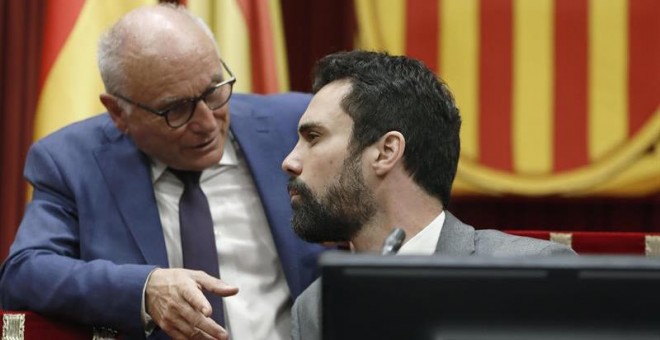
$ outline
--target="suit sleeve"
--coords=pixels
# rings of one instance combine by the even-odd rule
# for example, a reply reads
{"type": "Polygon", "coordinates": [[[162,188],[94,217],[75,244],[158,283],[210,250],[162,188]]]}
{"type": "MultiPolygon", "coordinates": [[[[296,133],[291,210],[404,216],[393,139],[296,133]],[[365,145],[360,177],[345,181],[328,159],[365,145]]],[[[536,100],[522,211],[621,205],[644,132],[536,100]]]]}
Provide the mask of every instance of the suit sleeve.
{"type": "MultiPolygon", "coordinates": [[[[147,277],[153,266],[130,264],[116,264],[108,260],[98,259],[82,260],[81,233],[77,204],[69,182],[73,178],[62,175],[62,165],[55,161],[44,142],[34,144],[28,154],[24,175],[33,187],[33,199],[27,208],[8,258],[3,265],[0,278],[0,300],[4,309],[35,311],[47,315],[53,315],[85,324],[112,327],[125,332],[142,331],[140,312],[142,291],[147,277]]],[[[86,232],[95,230],[92,225],[86,232]]]]}

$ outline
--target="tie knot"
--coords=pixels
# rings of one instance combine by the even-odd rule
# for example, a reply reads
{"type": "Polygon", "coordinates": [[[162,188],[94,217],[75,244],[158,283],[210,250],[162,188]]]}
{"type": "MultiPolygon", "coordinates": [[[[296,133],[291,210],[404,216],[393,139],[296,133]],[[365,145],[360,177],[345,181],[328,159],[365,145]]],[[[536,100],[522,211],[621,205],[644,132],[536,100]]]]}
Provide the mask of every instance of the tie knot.
{"type": "Polygon", "coordinates": [[[201,172],[199,171],[190,171],[180,170],[169,168],[169,169],[178,179],[182,181],[185,187],[187,187],[191,185],[198,185],[201,174],[201,172]]]}

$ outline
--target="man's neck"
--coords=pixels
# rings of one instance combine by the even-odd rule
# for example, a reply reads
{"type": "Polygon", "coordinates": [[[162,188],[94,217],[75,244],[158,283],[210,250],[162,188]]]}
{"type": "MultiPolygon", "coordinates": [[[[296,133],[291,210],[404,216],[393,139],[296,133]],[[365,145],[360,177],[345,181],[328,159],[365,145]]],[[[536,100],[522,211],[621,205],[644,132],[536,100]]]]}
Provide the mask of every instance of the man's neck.
{"type": "Polygon", "coordinates": [[[394,228],[400,228],[404,230],[406,236],[404,243],[422,230],[427,226],[443,211],[442,206],[434,198],[429,200],[419,201],[414,204],[410,202],[389,207],[386,211],[391,212],[388,214],[377,214],[368,224],[364,225],[362,229],[351,242],[353,248],[355,252],[381,252],[384,240],[391,233],[394,228]]]}

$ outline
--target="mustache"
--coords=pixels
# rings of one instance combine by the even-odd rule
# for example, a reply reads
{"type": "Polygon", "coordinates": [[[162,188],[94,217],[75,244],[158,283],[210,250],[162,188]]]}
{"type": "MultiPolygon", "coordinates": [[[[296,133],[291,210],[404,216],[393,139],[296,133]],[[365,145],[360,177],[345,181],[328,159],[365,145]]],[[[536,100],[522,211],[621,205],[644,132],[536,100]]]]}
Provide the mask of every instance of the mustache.
{"type": "Polygon", "coordinates": [[[287,188],[289,192],[294,191],[299,195],[305,200],[311,200],[315,197],[314,196],[310,188],[302,181],[296,178],[291,177],[288,182],[287,187],[287,188]]]}
{"type": "Polygon", "coordinates": [[[304,195],[311,192],[308,186],[302,181],[296,178],[291,177],[288,181],[287,188],[290,191],[296,191],[302,195],[304,195]]]}

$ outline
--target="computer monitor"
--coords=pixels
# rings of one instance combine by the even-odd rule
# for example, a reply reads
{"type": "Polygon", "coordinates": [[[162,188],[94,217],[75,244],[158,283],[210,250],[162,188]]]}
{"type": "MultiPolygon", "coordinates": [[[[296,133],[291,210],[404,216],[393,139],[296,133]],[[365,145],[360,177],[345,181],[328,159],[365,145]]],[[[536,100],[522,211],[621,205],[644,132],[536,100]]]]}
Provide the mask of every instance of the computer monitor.
{"type": "Polygon", "coordinates": [[[660,260],[642,257],[600,256],[527,257],[523,258],[422,256],[388,256],[333,253],[325,253],[320,260],[322,275],[322,332],[324,340],[381,339],[447,340],[484,339],[660,339],[660,260]]]}

